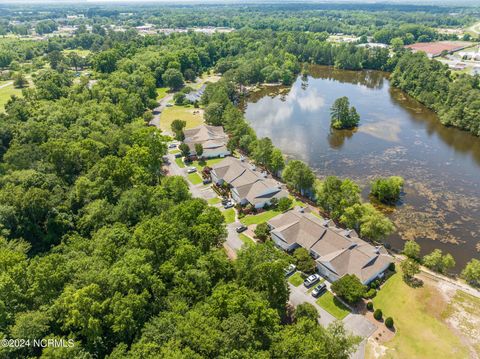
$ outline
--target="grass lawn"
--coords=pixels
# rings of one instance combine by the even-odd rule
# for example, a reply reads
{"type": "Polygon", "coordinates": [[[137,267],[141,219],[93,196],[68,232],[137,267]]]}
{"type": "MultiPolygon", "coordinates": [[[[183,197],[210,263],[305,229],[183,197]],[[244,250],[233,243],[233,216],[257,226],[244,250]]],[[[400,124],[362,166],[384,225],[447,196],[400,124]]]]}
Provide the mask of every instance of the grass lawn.
{"type": "Polygon", "coordinates": [[[198,161],[193,161],[192,164],[194,166],[200,171],[206,166],[208,166],[210,167],[220,162],[226,158],[213,158],[211,159],[205,160],[200,162],[198,161]]]}
{"type": "Polygon", "coordinates": [[[21,97],[22,95],[22,91],[23,90],[14,88],[13,83],[7,86],[3,87],[1,87],[1,86],[14,81],[0,81],[0,109],[0,113],[4,112],[4,107],[12,95],[15,95],[21,97]]]}
{"type": "Polygon", "coordinates": [[[163,131],[171,132],[171,123],[176,119],[178,119],[186,121],[186,129],[197,127],[203,123],[203,110],[195,109],[192,105],[184,106],[179,106],[175,105],[171,107],[167,107],[162,111],[160,119],[160,126],[163,131]],[[194,115],[194,111],[196,112],[194,115]]]}
{"type": "Polygon", "coordinates": [[[208,203],[213,205],[216,204],[220,203],[221,201],[222,200],[218,197],[216,197],[208,199],[207,203],[208,201],[208,203]]]}
{"type": "Polygon", "coordinates": [[[239,235],[240,240],[242,241],[245,246],[246,247],[250,247],[255,245],[255,243],[252,239],[245,235],[241,233],[239,235]]]}
{"type": "Polygon", "coordinates": [[[296,272],[288,278],[288,282],[295,286],[296,287],[300,286],[304,281],[304,280],[301,276],[300,272],[296,271],[298,272],[296,272]]]}
{"type": "Polygon", "coordinates": [[[235,210],[232,208],[230,208],[222,212],[225,218],[225,222],[228,224],[235,222],[235,210]]]}
{"type": "Polygon", "coordinates": [[[350,312],[330,291],[326,291],[316,302],[317,304],[336,318],[336,319],[341,320],[345,318],[350,312]]]}
{"type": "Polygon", "coordinates": [[[92,53],[91,52],[90,50],[76,49],[67,49],[62,51],[65,56],[69,54],[70,53],[75,53],[79,56],[81,57],[85,57],[92,53]]]}
{"type": "Polygon", "coordinates": [[[183,161],[182,162],[182,158],[176,158],[175,161],[177,165],[181,168],[185,168],[185,165],[183,161]]]}
{"type": "Polygon", "coordinates": [[[172,154],[176,154],[182,152],[178,149],[172,149],[174,150],[169,150],[169,153],[172,154]]]}
{"type": "Polygon", "coordinates": [[[241,223],[245,224],[243,225],[259,224],[267,221],[281,213],[280,211],[274,210],[269,210],[257,215],[248,215],[241,219],[241,223]]]}
{"type": "Polygon", "coordinates": [[[196,185],[202,183],[203,181],[199,174],[197,173],[191,173],[187,175],[190,182],[194,185],[196,185]]]}
{"type": "Polygon", "coordinates": [[[168,88],[164,87],[162,88],[157,88],[157,100],[160,100],[166,96],[168,92],[168,88]]]}
{"type": "Polygon", "coordinates": [[[388,280],[373,300],[374,307],[382,310],[385,317],[390,316],[394,319],[395,325],[397,331],[395,337],[389,342],[382,344],[390,349],[387,353],[389,358],[418,358],[427,359],[432,358],[436,359],[449,358],[466,358],[470,356],[466,346],[460,340],[457,334],[442,321],[442,315],[446,310],[447,304],[437,289],[427,284],[419,288],[412,288],[405,284],[400,271],[388,280]]]}

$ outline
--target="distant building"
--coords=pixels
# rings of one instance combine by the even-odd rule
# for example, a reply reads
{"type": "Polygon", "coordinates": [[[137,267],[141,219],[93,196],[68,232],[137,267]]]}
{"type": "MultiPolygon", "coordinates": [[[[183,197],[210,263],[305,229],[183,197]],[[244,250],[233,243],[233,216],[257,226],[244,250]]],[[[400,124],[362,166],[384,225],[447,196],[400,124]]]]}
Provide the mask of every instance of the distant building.
{"type": "Polygon", "coordinates": [[[473,44],[469,42],[459,41],[440,41],[436,42],[431,42],[417,43],[405,46],[405,48],[408,48],[415,52],[421,51],[426,53],[429,58],[432,58],[440,56],[444,53],[451,53],[459,51],[463,49],[472,45],[473,44]]]}
{"type": "Polygon", "coordinates": [[[227,156],[231,154],[227,147],[228,137],[221,126],[215,126],[203,125],[198,127],[184,130],[185,138],[183,142],[189,146],[191,155],[196,155],[195,144],[201,144],[203,148],[203,152],[202,157],[208,158],[221,157],[227,156]]]}
{"type": "Polygon", "coordinates": [[[389,48],[389,45],[381,43],[376,43],[370,42],[368,43],[364,43],[357,45],[358,47],[373,48],[389,48]]]}
{"type": "Polygon", "coordinates": [[[282,184],[267,175],[267,173],[258,171],[255,166],[233,157],[229,157],[212,167],[211,176],[213,182],[217,185],[222,185],[225,183],[230,186],[232,199],[237,203],[244,205],[249,203],[253,206],[258,209],[270,204],[273,198],[279,199],[284,197],[288,197],[288,192],[284,189],[282,184]]]}
{"type": "Polygon", "coordinates": [[[467,66],[467,64],[461,62],[457,62],[459,63],[451,64],[450,63],[449,67],[454,70],[459,70],[457,71],[464,70],[467,66]]]}
{"type": "Polygon", "coordinates": [[[363,284],[367,284],[383,276],[393,259],[383,246],[374,246],[360,239],[354,230],[346,230],[336,227],[333,221],[322,219],[310,213],[305,213],[297,208],[276,216],[267,222],[271,230],[271,237],[277,246],[287,251],[291,251],[297,248],[302,247],[308,250],[310,254],[315,260],[318,272],[332,282],[336,281],[346,274],[355,274],[363,284]]]}

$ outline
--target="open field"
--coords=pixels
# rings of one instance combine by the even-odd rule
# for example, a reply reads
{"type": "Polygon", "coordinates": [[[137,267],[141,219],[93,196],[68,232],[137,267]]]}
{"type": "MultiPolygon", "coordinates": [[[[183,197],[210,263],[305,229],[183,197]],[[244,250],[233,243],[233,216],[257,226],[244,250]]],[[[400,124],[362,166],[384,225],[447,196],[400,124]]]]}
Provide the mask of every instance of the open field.
{"type": "Polygon", "coordinates": [[[247,226],[253,224],[259,224],[267,221],[279,214],[281,213],[280,211],[276,210],[269,210],[256,215],[248,215],[241,219],[241,223],[247,226]]]}
{"type": "Polygon", "coordinates": [[[222,200],[218,197],[214,197],[207,200],[207,201],[210,205],[214,205],[220,203],[221,201],[222,200]]]}
{"type": "Polygon", "coordinates": [[[0,82],[0,113],[4,111],[4,107],[6,103],[7,103],[11,96],[11,95],[22,96],[22,91],[23,90],[14,88],[13,83],[13,81],[4,81],[0,82]]]}
{"type": "Polygon", "coordinates": [[[175,161],[177,165],[181,168],[185,168],[185,165],[183,161],[182,162],[182,158],[176,158],[175,161]]]}
{"type": "Polygon", "coordinates": [[[63,50],[63,53],[65,56],[71,53],[76,53],[78,56],[82,57],[86,57],[91,54],[91,51],[89,50],[77,49],[71,50],[73,49],[66,49],[68,50],[63,50]]]}
{"type": "Polygon", "coordinates": [[[350,312],[330,291],[326,291],[316,302],[319,306],[326,310],[329,313],[335,317],[336,319],[341,320],[347,316],[350,312]]]}
{"type": "Polygon", "coordinates": [[[186,121],[186,129],[197,127],[203,123],[203,109],[195,109],[192,105],[184,106],[179,106],[175,105],[171,107],[166,107],[161,114],[160,119],[160,127],[162,131],[171,132],[171,123],[176,119],[180,119],[186,121]]]}
{"type": "Polygon", "coordinates": [[[444,320],[447,307],[447,301],[443,293],[426,281],[421,288],[413,288],[405,284],[402,278],[402,274],[398,272],[388,280],[373,300],[374,307],[381,309],[385,317],[391,316],[395,321],[396,334],[391,341],[384,343],[370,343],[367,347],[367,358],[420,358],[424,359],[469,358],[468,350],[457,334],[444,320]]]}

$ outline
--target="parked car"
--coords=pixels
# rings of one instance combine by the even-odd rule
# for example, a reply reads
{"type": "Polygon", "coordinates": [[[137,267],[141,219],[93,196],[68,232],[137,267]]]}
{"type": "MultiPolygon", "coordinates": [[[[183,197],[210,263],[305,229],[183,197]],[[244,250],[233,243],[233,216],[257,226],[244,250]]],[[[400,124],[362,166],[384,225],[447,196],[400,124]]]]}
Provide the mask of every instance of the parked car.
{"type": "Polygon", "coordinates": [[[326,292],[327,288],[325,283],[321,283],[314,288],[312,292],[312,296],[316,298],[320,296],[325,292],[326,292]]]}
{"type": "Polygon", "coordinates": [[[224,205],[225,210],[226,209],[234,207],[234,203],[232,201],[230,201],[228,202],[224,205]]]}
{"type": "Polygon", "coordinates": [[[167,102],[166,107],[173,107],[173,104],[172,103],[168,103],[167,102]]]}
{"type": "Polygon", "coordinates": [[[168,146],[169,149],[177,148],[177,144],[175,143],[170,143],[168,146]]]}
{"type": "Polygon", "coordinates": [[[311,275],[305,279],[304,284],[304,286],[308,288],[315,284],[321,279],[320,275],[316,274],[313,274],[311,275]]]}
{"type": "Polygon", "coordinates": [[[211,183],[213,181],[209,178],[205,178],[204,180],[203,178],[203,183],[204,185],[207,184],[211,183]]]}
{"type": "Polygon", "coordinates": [[[245,232],[243,231],[247,230],[247,226],[243,225],[242,225],[238,227],[236,227],[236,232],[238,233],[245,232]]]}
{"type": "Polygon", "coordinates": [[[284,269],[285,275],[287,277],[293,274],[296,270],[296,266],[294,264],[290,264],[287,268],[284,269]]]}
{"type": "Polygon", "coordinates": [[[181,153],[177,153],[173,156],[176,158],[178,158],[182,157],[182,154],[181,153]]]}
{"type": "Polygon", "coordinates": [[[198,170],[194,167],[190,167],[187,169],[187,173],[194,173],[198,170]]]}
{"type": "Polygon", "coordinates": [[[221,203],[223,205],[225,205],[230,202],[230,199],[226,197],[223,197],[221,203]]]}

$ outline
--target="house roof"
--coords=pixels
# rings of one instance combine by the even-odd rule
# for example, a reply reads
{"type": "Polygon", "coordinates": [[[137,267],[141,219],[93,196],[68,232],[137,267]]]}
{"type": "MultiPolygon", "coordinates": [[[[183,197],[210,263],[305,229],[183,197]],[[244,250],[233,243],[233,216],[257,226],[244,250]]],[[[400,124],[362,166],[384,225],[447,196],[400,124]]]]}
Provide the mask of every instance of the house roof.
{"type": "Polygon", "coordinates": [[[222,126],[216,126],[202,125],[196,128],[188,129],[184,130],[185,138],[183,142],[188,145],[191,151],[194,152],[195,150],[195,144],[201,143],[204,149],[209,148],[216,148],[220,147],[225,146],[228,141],[228,137],[225,133],[222,126]]]}
{"type": "Polygon", "coordinates": [[[252,204],[262,203],[273,198],[279,198],[286,197],[288,194],[282,187],[281,183],[269,177],[264,173],[254,170],[252,166],[248,163],[232,157],[227,157],[222,161],[212,166],[212,172],[220,179],[231,185],[238,194],[240,198],[246,198],[252,204]]]}
{"type": "Polygon", "coordinates": [[[355,231],[341,229],[335,226],[332,221],[320,219],[309,213],[303,213],[297,210],[290,210],[271,219],[268,223],[272,229],[272,233],[290,245],[297,244],[311,251],[317,256],[316,260],[340,277],[346,274],[355,274],[363,283],[384,269],[393,259],[382,246],[373,246],[359,238],[355,231]]]}

